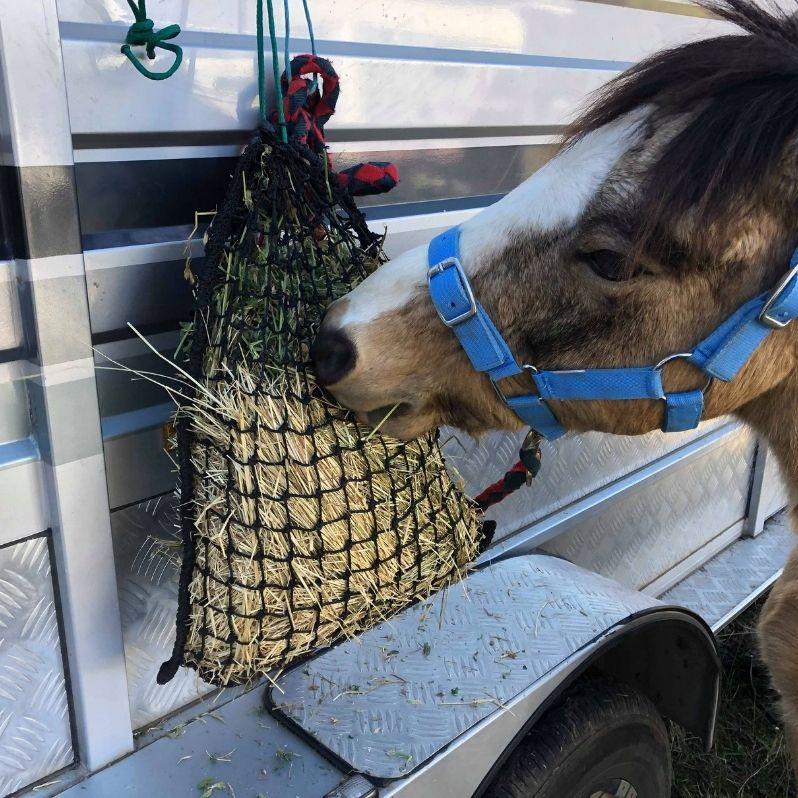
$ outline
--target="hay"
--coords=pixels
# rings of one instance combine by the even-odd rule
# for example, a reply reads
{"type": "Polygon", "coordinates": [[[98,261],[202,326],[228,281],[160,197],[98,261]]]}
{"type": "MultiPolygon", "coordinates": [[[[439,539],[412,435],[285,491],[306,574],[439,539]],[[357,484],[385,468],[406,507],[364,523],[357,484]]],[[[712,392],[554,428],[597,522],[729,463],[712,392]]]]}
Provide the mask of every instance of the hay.
{"type": "Polygon", "coordinates": [[[463,576],[478,550],[479,524],[472,505],[452,482],[433,436],[407,444],[363,429],[315,385],[306,352],[324,307],[382,261],[381,251],[352,204],[331,188],[316,156],[263,134],[244,155],[222,213],[214,220],[198,285],[195,321],[186,332],[187,371],[196,385],[190,400],[182,403],[178,417],[185,553],[174,661],[196,667],[204,679],[217,684],[238,683],[288,663],[368,627],[463,576]]]}
{"type": "Polygon", "coordinates": [[[342,411],[315,398],[308,405],[276,394],[257,397],[239,387],[247,378],[241,374],[220,399],[225,414],[193,414],[192,425],[198,444],[191,450],[195,468],[206,472],[194,496],[199,509],[195,535],[197,567],[190,587],[193,605],[186,655],[214,683],[236,682],[285,664],[321,646],[352,635],[460,577],[477,551],[477,527],[474,516],[452,490],[437,446],[426,439],[409,445],[378,435],[367,440],[342,411]],[[234,502],[217,507],[232,478],[234,502]],[[262,455],[251,465],[237,465],[257,453],[262,455]],[[436,535],[436,524],[449,529],[447,536],[436,535]],[[233,461],[220,454],[228,448],[234,453],[233,461]],[[285,433],[277,435],[270,431],[285,425],[285,433]],[[384,466],[393,459],[390,472],[384,466]]]}

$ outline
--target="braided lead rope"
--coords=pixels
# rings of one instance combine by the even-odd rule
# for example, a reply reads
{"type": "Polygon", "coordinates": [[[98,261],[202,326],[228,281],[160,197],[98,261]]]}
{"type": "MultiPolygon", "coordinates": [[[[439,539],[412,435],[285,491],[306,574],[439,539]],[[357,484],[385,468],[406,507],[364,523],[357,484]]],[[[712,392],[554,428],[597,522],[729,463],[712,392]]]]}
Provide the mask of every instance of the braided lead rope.
{"type": "Polygon", "coordinates": [[[519,459],[504,476],[486,488],[474,498],[479,510],[484,513],[490,507],[500,502],[536,477],[540,470],[541,462],[540,437],[536,434],[528,434],[523,443],[519,455],[519,459]]]}

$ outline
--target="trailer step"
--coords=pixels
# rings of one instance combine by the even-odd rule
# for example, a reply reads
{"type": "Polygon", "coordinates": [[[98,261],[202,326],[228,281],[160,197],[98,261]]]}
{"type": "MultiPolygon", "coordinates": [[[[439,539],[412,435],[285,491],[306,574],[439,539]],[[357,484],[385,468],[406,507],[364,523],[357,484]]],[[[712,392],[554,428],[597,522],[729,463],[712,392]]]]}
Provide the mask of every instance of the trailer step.
{"type": "MultiPolygon", "coordinates": [[[[24,798],[44,798],[58,794],[58,798],[110,798],[114,796],[160,798],[167,796],[178,798],[198,798],[202,794],[222,798],[233,796],[248,798],[263,794],[272,798],[320,798],[346,783],[347,774],[337,769],[317,752],[262,711],[262,683],[224,704],[208,698],[159,723],[161,736],[151,741],[144,736],[135,752],[64,790],[66,781],[80,778],[80,771],[69,772],[53,780],[49,788],[35,788],[24,798]]],[[[366,790],[344,794],[353,796],[368,795],[366,790]]]]}
{"type": "Polygon", "coordinates": [[[736,617],[771,586],[780,573],[794,544],[794,534],[791,530],[787,511],[782,511],[771,518],[758,536],[739,539],[716,555],[709,561],[659,597],[664,603],[684,606],[698,613],[716,632],[736,617]]]}
{"type": "MultiPolygon", "coordinates": [[[[661,606],[655,599],[549,555],[528,555],[493,564],[471,575],[467,580],[408,608],[385,623],[335,647],[286,672],[271,691],[272,710],[298,732],[321,746],[339,762],[379,783],[406,777],[496,710],[509,705],[533,685],[546,685],[550,675],[571,657],[635,615],[661,606]]],[[[556,679],[543,690],[546,695],[556,687],[556,679]]],[[[521,724],[526,716],[523,712],[513,721],[521,724]]]]}

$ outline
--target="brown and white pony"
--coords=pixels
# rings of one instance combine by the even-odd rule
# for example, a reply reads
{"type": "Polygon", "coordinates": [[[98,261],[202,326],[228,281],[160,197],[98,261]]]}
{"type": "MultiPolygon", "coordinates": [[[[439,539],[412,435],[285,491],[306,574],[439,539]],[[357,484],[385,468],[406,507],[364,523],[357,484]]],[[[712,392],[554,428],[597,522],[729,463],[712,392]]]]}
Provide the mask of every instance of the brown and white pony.
{"type": "MultiPolygon", "coordinates": [[[[798,243],[798,21],[779,9],[766,10],[751,0],[707,0],[704,4],[744,32],[689,44],[653,56],[609,83],[575,125],[557,156],[511,193],[461,226],[460,257],[476,294],[520,362],[551,369],[645,365],[694,346],[745,301],[776,285],[798,243]]],[[[327,311],[313,354],[318,374],[338,399],[372,424],[398,403],[382,430],[407,439],[444,423],[477,435],[491,429],[519,429],[522,423],[499,399],[486,376],[475,372],[451,330],[441,324],[427,292],[425,246],[387,263],[327,311]]],[[[751,424],[771,445],[798,500],[798,323],[769,336],[731,383],[715,382],[706,394],[705,419],[732,412],[751,424]]],[[[794,763],[798,763],[798,555],[794,555],[767,601],[760,622],[761,649],[780,694],[794,763]]],[[[664,403],[648,400],[552,402],[553,411],[568,430],[639,434],[661,427],[664,403]]],[[[678,361],[668,365],[664,379],[668,391],[701,387],[706,379],[690,365],[678,361]]],[[[529,391],[526,378],[512,378],[501,385],[508,395],[529,391]]]]}

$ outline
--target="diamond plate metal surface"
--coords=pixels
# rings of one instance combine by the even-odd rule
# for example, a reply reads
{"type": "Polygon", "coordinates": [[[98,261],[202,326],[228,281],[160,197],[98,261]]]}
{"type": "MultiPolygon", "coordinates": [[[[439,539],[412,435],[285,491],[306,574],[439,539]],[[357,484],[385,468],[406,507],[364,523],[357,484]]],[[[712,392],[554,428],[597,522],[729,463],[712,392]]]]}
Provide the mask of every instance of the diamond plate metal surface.
{"type": "Polygon", "coordinates": [[[74,760],[67,697],[47,541],[42,537],[0,549],[0,795],[8,795],[71,764],[74,760]]]}
{"type": "MultiPolygon", "coordinates": [[[[531,484],[523,488],[489,511],[488,517],[497,521],[497,540],[546,516],[597,489],[728,422],[725,418],[703,423],[698,430],[666,435],[657,431],[639,437],[610,435],[600,433],[570,434],[554,442],[542,441],[543,466],[540,473],[531,484]]],[[[476,441],[457,429],[442,428],[441,438],[448,465],[463,478],[468,495],[475,495],[498,478],[516,461],[524,433],[492,433],[476,441]]]]}
{"type": "Polygon", "coordinates": [[[270,694],[278,709],[359,772],[383,779],[398,778],[413,770],[470,727],[506,703],[581,648],[632,613],[660,604],[653,598],[627,590],[613,582],[558,559],[540,554],[513,558],[477,572],[463,582],[399,614],[395,618],[300,665],[282,676],[270,694]]]}
{"type": "Polygon", "coordinates": [[[795,543],[795,536],[790,528],[787,514],[782,512],[767,522],[762,533],[755,537],[740,539],[722,551],[706,564],[660,597],[663,602],[685,606],[697,612],[714,629],[721,620],[742,603],[777,573],[784,565],[795,543]]]}
{"type": "Polygon", "coordinates": [[[578,522],[566,532],[543,546],[544,550],[563,557],[586,568],[617,580],[628,587],[640,589],[664,574],[702,546],[745,516],[756,439],[747,428],[741,427],[721,445],[645,484],[644,488],[632,492],[611,503],[597,515],[578,522]]]}
{"type": "Polygon", "coordinates": [[[181,669],[167,685],[157,685],[156,676],[160,664],[170,656],[174,639],[178,573],[180,552],[176,528],[177,516],[176,499],[171,495],[138,504],[112,513],[112,528],[125,653],[130,707],[134,729],[145,727],[213,689],[189,669],[181,669]]]}
{"type": "Polygon", "coordinates": [[[774,452],[771,450],[765,465],[765,470],[762,487],[762,495],[761,502],[767,516],[785,507],[789,502],[789,491],[782,475],[780,466],[774,452]]]}

